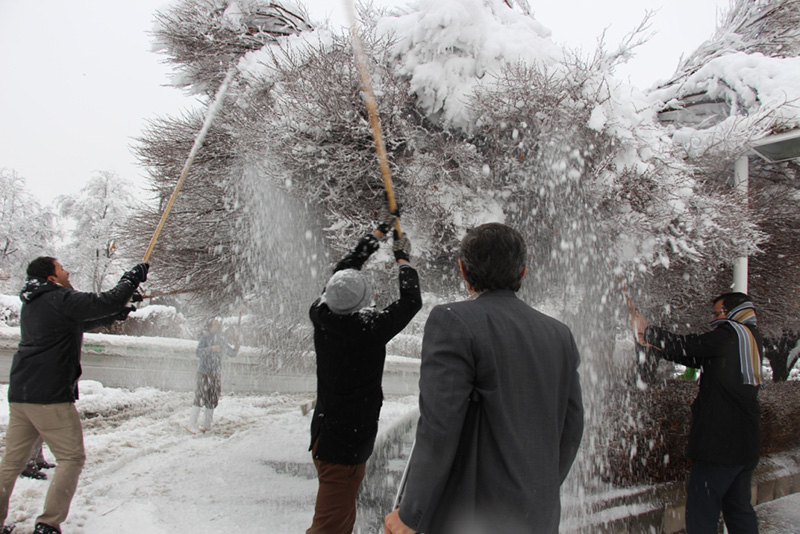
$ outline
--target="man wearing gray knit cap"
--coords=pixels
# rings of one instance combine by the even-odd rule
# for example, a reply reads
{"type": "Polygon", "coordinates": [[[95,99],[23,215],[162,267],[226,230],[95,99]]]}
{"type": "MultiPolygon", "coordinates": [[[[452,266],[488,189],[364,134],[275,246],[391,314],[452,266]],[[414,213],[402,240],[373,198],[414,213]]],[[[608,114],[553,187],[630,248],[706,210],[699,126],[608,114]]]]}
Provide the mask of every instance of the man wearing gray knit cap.
{"type": "Polygon", "coordinates": [[[352,534],[356,513],[356,498],[365,470],[365,464],[373,450],[383,398],[381,384],[387,343],[407,325],[419,310],[422,304],[417,271],[410,264],[410,242],[406,236],[398,237],[395,232],[392,249],[399,268],[399,298],[380,311],[371,305],[372,289],[360,269],[391,230],[397,215],[387,214],[376,230],[361,238],[353,249],[336,265],[323,293],[312,305],[309,313],[313,324],[317,369],[317,400],[312,420],[310,448],[318,474],[319,486],[312,525],[306,534],[352,534]]]}

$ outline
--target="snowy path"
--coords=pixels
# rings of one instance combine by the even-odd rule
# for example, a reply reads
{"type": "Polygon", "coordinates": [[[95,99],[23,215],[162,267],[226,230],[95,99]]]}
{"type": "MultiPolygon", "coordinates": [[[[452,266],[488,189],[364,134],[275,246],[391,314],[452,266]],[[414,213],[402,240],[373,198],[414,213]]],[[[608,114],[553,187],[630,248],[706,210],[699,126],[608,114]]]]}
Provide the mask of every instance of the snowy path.
{"type": "MultiPolygon", "coordinates": [[[[82,396],[78,408],[89,417],[85,422],[85,440],[88,458],[69,518],[62,526],[66,534],[95,534],[109,532],[117,534],[156,534],[177,532],[210,533],[242,532],[267,533],[302,533],[310,524],[317,484],[307,448],[309,416],[302,416],[298,407],[308,395],[224,396],[216,412],[214,429],[211,433],[194,435],[185,430],[192,398],[190,394],[141,389],[132,392],[103,387],[97,382],[82,382],[82,396]]],[[[17,534],[29,534],[42,505],[47,482],[19,479],[12,500],[8,523],[18,523],[17,534]]],[[[414,396],[386,400],[382,424],[388,425],[408,412],[417,403],[414,396]]],[[[7,423],[7,407],[4,400],[0,410],[0,423],[7,423]]],[[[6,387],[1,386],[0,395],[4,399],[6,387]]]]}

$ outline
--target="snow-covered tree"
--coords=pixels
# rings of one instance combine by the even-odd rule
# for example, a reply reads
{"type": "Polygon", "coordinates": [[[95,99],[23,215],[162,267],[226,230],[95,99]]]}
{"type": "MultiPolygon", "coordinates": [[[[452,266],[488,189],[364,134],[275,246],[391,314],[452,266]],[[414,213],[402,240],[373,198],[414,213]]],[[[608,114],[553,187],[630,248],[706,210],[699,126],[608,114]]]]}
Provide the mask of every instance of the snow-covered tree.
{"type": "MultiPolygon", "coordinates": [[[[209,302],[227,300],[231,291],[239,295],[242,289],[235,285],[238,261],[235,248],[237,227],[247,222],[242,220],[241,211],[234,203],[233,195],[226,191],[235,164],[231,137],[221,125],[226,120],[221,115],[209,132],[202,149],[195,159],[191,172],[159,237],[151,259],[153,267],[153,284],[164,290],[186,290],[201,289],[209,302]]],[[[137,214],[131,226],[133,233],[129,237],[144,252],[172,193],[203,118],[197,113],[178,118],[165,118],[152,123],[142,138],[138,150],[141,162],[150,169],[152,190],[158,200],[157,204],[137,214]]]]}
{"type": "MultiPolygon", "coordinates": [[[[659,121],[660,95],[646,95],[614,79],[614,67],[631,56],[647,21],[615,50],[584,57],[557,46],[523,3],[494,0],[419,0],[393,15],[362,8],[360,37],[366,54],[404,228],[414,243],[413,255],[428,291],[443,295],[457,288],[454,264],[458,241],[467,228],[488,221],[505,221],[521,229],[528,239],[532,269],[523,289],[524,298],[555,313],[574,326],[582,349],[591,421],[602,421],[602,410],[615,404],[606,395],[620,379],[614,367],[632,368],[631,362],[613,362],[617,328],[625,321],[622,294],[626,290],[659,320],[693,308],[734,259],[763,245],[765,233],[758,225],[758,206],[711,177],[722,172],[689,152],[714,147],[713,136],[697,147],[659,121]]],[[[201,288],[218,298],[224,291],[265,296],[274,284],[284,296],[307,305],[303,292],[323,285],[314,280],[329,258],[317,252],[321,236],[336,256],[373,225],[384,194],[350,36],[320,28],[278,38],[237,56],[235,84],[209,136],[202,188],[188,196],[209,194],[225,208],[209,227],[219,231],[211,240],[200,237],[199,255],[175,254],[177,281],[215,273],[201,288]]],[[[604,468],[600,426],[589,429],[595,447],[585,459],[586,472],[604,468]]],[[[223,67],[189,69],[198,88],[207,80],[217,81],[232,62],[223,67]]],[[[147,145],[145,156],[168,150],[172,121],[147,145]]],[[[157,156],[149,167],[166,171],[168,160],[175,174],[178,158],[157,156]]],[[[199,125],[199,116],[191,127],[178,128],[185,146],[199,125]]],[[[194,216],[187,216],[180,227],[185,231],[194,216]]]]}
{"type": "MultiPolygon", "coordinates": [[[[528,231],[535,276],[530,290],[566,303],[582,297],[580,287],[603,288],[598,300],[618,303],[617,279],[631,285],[659,266],[729,262],[745,247],[759,242],[760,236],[733,195],[708,194],[696,180],[694,168],[678,156],[655,116],[656,109],[632,89],[612,80],[613,68],[631,53],[628,47],[586,59],[566,52],[549,40],[547,30],[530,17],[492,0],[413,2],[405,14],[381,17],[371,12],[362,13],[364,42],[398,196],[405,204],[403,222],[415,243],[419,262],[437,281],[451,268],[457,241],[466,228],[487,220],[506,220],[528,231]],[[563,278],[566,272],[577,273],[572,281],[563,278]],[[734,224],[731,214],[746,222],[734,224]]],[[[239,64],[246,98],[239,98],[240,131],[258,131],[257,151],[266,154],[263,177],[317,203],[328,222],[328,236],[336,248],[345,249],[353,235],[365,231],[384,198],[348,37],[319,31],[279,40],[278,45],[247,54],[239,64]]]]}
{"type": "Polygon", "coordinates": [[[56,254],[53,249],[56,233],[53,214],[48,207],[43,207],[37,199],[29,192],[25,179],[12,169],[4,168],[0,171],[0,292],[16,294],[20,290],[25,279],[25,270],[29,262],[37,256],[56,254]]]}
{"type": "MultiPolygon", "coordinates": [[[[721,21],[715,34],[682,62],[673,76],[649,93],[659,109],[659,118],[666,125],[678,152],[694,169],[697,181],[708,194],[731,195],[734,162],[748,151],[754,139],[800,127],[800,3],[795,0],[736,0],[721,21]]],[[[766,334],[777,339],[785,329],[797,330],[800,323],[800,303],[796,281],[800,271],[799,211],[800,167],[797,160],[773,165],[750,156],[750,191],[747,199],[731,199],[738,204],[749,204],[748,213],[743,213],[765,238],[760,240],[749,240],[740,249],[740,255],[750,254],[750,288],[759,312],[759,325],[766,334]]],[[[669,304],[666,315],[677,324],[690,324],[695,328],[707,321],[707,302],[710,294],[729,291],[731,276],[730,261],[723,261],[715,268],[710,263],[685,266],[705,284],[685,284],[683,269],[665,271],[642,291],[669,304]],[[682,296],[680,300],[665,298],[658,285],[682,296]]]]}
{"type": "Polygon", "coordinates": [[[76,288],[85,291],[100,292],[110,288],[127,265],[120,265],[120,258],[133,257],[135,250],[119,250],[118,245],[126,241],[120,239],[131,214],[137,206],[136,198],[126,181],[111,171],[98,171],[90,178],[77,194],[58,196],[55,201],[60,216],[70,223],[65,245],[60,253],[61,261],[71,272],[71,281],[76,288]]]}
{"type": "MultiPolygon", "coordinates": [[[[507,222],[521,229],[528,239],[532,269],[523,290],[524,298],[553,310],[575,327],[592,385],[585,390],[593,421],[601,420],[607,393],[618,379],[611,359],[625,285],[636,296],[660,270],[683,272],[683,284],[703,288],[709,272],[714,272],[762,240],[747,206],[732,193],[707,189],[657,120],[657,108],[638,91],[612,79],[615,66],[628,57],[635,35],[617,51],[585,58],[561,49],[537,21],[498,0],[420,0],[409,5],[405,12],[387,16],[364,10],[362,34],[397,195],[403,205],[402,225],[415,243],[415,256],[428,289],[441,294],[455,288],[454,255],[465,229],[490,220],[507,222]]],[[[311,202],[326,221],[323,230],[337,253],[350,245],[354,237],[368,230],[384,196],[349,36],[319,30],[279,39],[276,45],[246,54],[240,62],[240,95],[233,107],[237,143],[257,166],[263,181],[311,202]]],[[[604,467],[600,449],[594,457],[587,457],[587,472],[604,467]]]]}
{"type": "Polygon", "coordinates": [[[259,49],[279,36],[295,34],[310,29],[306,21],[307,16],[304,9],[290,1],[274,2],[262,0],[185,0],[174,4],[168,9],[156,13],[156,18],[154,50],[166,54],[168,62],[175,66],[176,71],[172,81],[175,86],[188,88],[192,93],[213,93],[220,84],[229,68],[246,52],[259,49]]]}
{"type": "MultiPolygon", "coordinates": [[[[244,154],[238,132],[232,124],[232,104],[240,95],[238,78],[234,78],[227,96],[222,102],[153,252],[153,281],[163,290],[185,291],[210,313],[224,313],[263,283],[253,271],[261,267],[246,261],[242,236],[252,236],[252,223],[245,213],[254,203],[240,186],[245,169],[243,162],[253,154],[244,154]]],[[[164,53],[177,70],[172,83],[201,95],[201,103],[210,102],[226,74],[245,52],[267,46],[279,37],[308,29],[303,10],[291,3],[242,0],[185,0],[156,15],[156,49],[164,53]]],[[[158,204],[135,218],[130,237],[145,249],[179,177],[204,119],[204,111],[195,110],[178,117],[167,117],[154,120],[141,138],[137,150],[141,161],[151,174],[151,187],[158,204]]]]}

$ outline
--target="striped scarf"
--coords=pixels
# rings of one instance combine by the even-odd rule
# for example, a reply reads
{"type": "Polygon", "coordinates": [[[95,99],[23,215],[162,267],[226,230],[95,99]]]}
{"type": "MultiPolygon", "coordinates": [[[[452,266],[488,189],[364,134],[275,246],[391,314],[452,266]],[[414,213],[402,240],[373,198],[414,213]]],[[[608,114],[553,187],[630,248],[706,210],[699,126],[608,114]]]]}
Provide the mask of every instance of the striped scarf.
{"type": "Polygon", "coordinates": [[[729,312],[726,318],[716,320],[711,322],[713,329],[724,323],[730,324],[737,334],[738,338],[740,366],[744,384],[757,386],[762,384],[761,369],[761,355],[755,338],[750,329],[746,325],[757,326],[755,311],[752,302],[744,302],[729,312]]]}

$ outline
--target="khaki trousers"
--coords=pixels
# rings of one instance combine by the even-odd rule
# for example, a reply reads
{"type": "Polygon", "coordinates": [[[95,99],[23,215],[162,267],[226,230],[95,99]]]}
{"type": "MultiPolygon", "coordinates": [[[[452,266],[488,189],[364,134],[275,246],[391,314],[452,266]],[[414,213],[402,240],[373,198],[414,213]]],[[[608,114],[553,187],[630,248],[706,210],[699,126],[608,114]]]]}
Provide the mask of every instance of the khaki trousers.
{"type": "Polygon", "coordinates": [[[326,462],[314,459],[314,463],[318,473],[319,486],[312,526],[307,530],[305,534],[352,534],[356,516],[356,499],[360,486],[365,474],[365,464],[351,465],[343,465],[326,462]]]}
{"type": "Polygon", "coordinates": [[[43,513],[35,520],[58,529],[67,516],[85,460],[85,454],[82,429],[80,418],[74,403],[41,404],[9,403],[10,416],[5,438],[5,452],[0,463],[0,524],[4,524],[8,514],[9,502],[17,477],[24,468],[31,456],[31,449],[38,436],[42,437],[55,457],[57,465],[55,469],[46,495],[43,513]]]}

